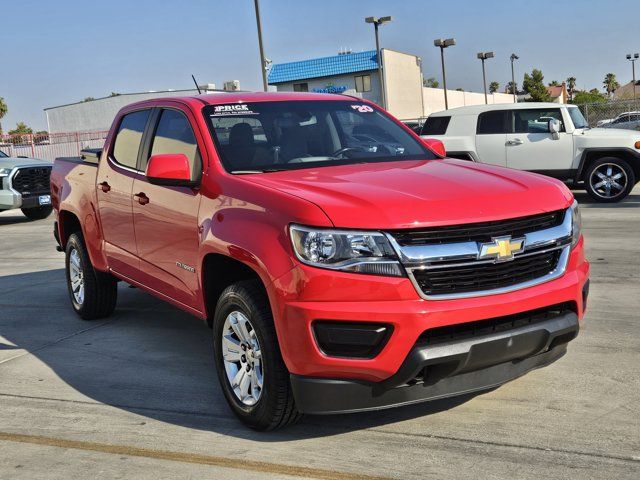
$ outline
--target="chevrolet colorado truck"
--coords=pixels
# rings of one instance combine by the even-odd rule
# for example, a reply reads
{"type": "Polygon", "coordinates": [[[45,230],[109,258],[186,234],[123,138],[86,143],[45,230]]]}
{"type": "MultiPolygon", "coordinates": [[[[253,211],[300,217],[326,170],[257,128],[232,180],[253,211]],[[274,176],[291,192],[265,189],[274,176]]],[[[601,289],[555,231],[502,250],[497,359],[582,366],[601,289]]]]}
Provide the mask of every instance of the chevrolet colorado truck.
{"type": "Polygon", "coordinates": [[[28,219],[33,220],[43,219],[49,216],[52,211],[50,191],[50,175],[52,166],[50,162],[24,157],[11,157],[0,150],[0,211],[15,209],[19,208],[28,219]]]}
{"type": "Polygon", "coordinates": [[[552,103],[526,103],[467,106],[434,113],[424,123],[421,136],[441,140],[449,153],[453,157],[539,173],[559,179],[573,187],[584,188],[593,199],[599,202],[617,202],[625,198],[640,179],[640,132],[629,130],[601,128],[590,129],[579,108],[574,105],[563,105],[552,103]]]}
{"type": "Polygon", "coordinates": [[[587,301],[589,265],[584,256],[579,209],[570,192],[560,181],[539,175],[447,158],[440,142],[424,140],[374,104],[348,96],[313,93],[231,93],[144,101],[125,107],[117,115],[102,151],[55,161],[51,180],[58,250],[66,252],[66,277],[72,307],[83,320],[109,316],[116,306],[118,280],[133,285],[204,320],[212,329],[214,359],[221,387],[234,414],[255,429],[272,429],[292,423],[302,415],[372,410],[490,389],[559,359],[579,330],[587,301]]]}

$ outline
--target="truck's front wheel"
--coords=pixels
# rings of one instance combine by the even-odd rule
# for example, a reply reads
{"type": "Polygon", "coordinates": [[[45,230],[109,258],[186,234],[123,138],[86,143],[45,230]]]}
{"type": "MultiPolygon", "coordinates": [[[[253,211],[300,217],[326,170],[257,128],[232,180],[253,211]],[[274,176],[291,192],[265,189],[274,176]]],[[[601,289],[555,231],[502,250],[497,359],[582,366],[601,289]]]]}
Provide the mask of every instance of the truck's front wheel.
{"type": "Polygon", "coordinates": [[[633,170],[629,164],[625,160],[615,157],[607,157],[596,160],[587,170],[585,174],[585,187],[590,196],[597,201],[610,203],[619,201],[626,197],[631,191],[635,184],[635,178],[633,170]]]}
{"type": "Polygon", "coordinates": [[[301,416],[296,409],[289,379],[289,374],[281,357],[270,307],[266,294],[257,281],[243,281],[230,286],[221,294],[216,308],[213,326],[213,338],[216,367],[221,386],[227,401],[235,414],[244,423],[252,428],[260,430],[271,430],[293,423],[301,416]]]}
{"type": "Polygon", "coordinates": [[[69,237],[66,247],[66,277],[70,299],[73,307],[76,312],[82,319],[89,320],[107,317],[114,311],[117,299],[117,281],[109,274],[95,270],[92,265],[81,234],[75,233],[69,237]]]}

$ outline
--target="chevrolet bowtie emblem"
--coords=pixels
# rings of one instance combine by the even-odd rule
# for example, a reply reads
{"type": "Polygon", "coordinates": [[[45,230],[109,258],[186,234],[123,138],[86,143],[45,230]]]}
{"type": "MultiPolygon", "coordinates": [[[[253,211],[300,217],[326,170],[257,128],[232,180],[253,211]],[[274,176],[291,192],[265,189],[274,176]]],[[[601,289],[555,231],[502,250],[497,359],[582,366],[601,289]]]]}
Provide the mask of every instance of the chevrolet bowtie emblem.
{"type": "Polygon", "coordinates": [[[514,254],[522,252],[524,248],[524,238],[513,239],[509,236],[507,236],[494,238],[492,242],[480,244],[480,251],[478,255],[478,259],[489,259],[494,258],[496,262],[512,260],[514,258],[514,254]]]}

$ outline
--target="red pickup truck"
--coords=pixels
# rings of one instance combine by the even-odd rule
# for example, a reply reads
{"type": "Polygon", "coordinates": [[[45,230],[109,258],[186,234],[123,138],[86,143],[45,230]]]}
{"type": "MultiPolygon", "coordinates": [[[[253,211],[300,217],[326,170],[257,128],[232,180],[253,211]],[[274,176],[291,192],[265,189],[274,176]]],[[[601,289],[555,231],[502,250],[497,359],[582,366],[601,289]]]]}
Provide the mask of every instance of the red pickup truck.
{"type": "Polygon", "coordinates": [[[273,429],[293,422],[303,413],[334,413],[379,409],[492,388],[559,359],[579,330],[587,301],[589,265],[584,257],[579,210],[569,190],[560,181],[524,172],[447,158],[441,143],[422,139],[373,103],[343,95],[235,93],[152,100],[126,106],[116,117],[103,149],[79,158],[57,159],[52,172],[52,199],[56,214],[55,236],[66,257],[66,272],[71,305],[83,320],[109,316],[116,306],[118,280],[134,285],[206,321],[212,329],[215,363],[224,395],[236,416],[255,429],[273,429]]]}

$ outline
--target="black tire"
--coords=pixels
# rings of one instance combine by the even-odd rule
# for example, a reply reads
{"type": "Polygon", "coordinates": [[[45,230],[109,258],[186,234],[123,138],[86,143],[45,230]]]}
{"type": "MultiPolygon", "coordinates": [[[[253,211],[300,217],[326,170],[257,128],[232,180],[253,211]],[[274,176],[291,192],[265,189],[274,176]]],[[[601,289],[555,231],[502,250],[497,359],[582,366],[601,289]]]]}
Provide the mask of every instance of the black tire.
{"type": "Polygon", "coordinates": [[[634,186],[636,181],[633,169],[626,160],[616,157],[605,157],[596,160],[589,166],[585,173],[584,179],[586,192],[595,200],[604,203],[612,203],[617,202],[623,199],[630,193],[634,186]],[[598,173],[604,173],[600,171],[611,165],[612,172],[624,174],[621,179],[626,181],[621,191],[611,187],[610,188],[611,195],[607,195],[602,186],[599,188],[595,187],[604,179],[598,177],[598,173]]]}
{"type": "Polygon", "coordinates": [[[296,422],[302,415],[297,411],[289,378],[289,373],[282,359],[275,330],[272,314],[266,293],[258,281],[242,281],[230,286],[223,291],[217,303],[213,325],[213,346],[217,373],[225,397],[235,415],[246,425],[257,430],[273,430],[296,422]],[[236,310],[245,315],[257,337],[261,352],[261,364],[263,384],[259,398],[256,403],[250,406],[244,404],[234,392],[226,372],[222,350],[222,338],[224,325],[228,315],[236,310]]]}
{"type": "Polygon", "coordinates": [[[40,206],[42,207],[27,208],[29,209],[22,208],[21,210],[24,215],[31,220],[39,220],[47,218],[52,213],[53,207],[51,206],[40,206]]]}
{"type": "Polygon", "coordinates": [[[66,246],[65,265],[67,286],[72,305],[76,313],[84,320],[90,320],[104,318],[112,314],[115,308],[117,300],[117,280],[109,274],[94,269],[91,263],[81,233],[74,233],[69,238],[66,246]],[[71,270],[70,263],[73,252],[77,252],[77,256],[84,286],[84,293],[82,301],[78,301],[74,293],[71,280],[71,270]]]}

